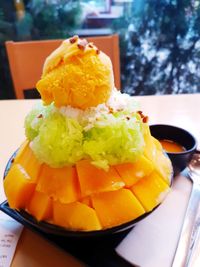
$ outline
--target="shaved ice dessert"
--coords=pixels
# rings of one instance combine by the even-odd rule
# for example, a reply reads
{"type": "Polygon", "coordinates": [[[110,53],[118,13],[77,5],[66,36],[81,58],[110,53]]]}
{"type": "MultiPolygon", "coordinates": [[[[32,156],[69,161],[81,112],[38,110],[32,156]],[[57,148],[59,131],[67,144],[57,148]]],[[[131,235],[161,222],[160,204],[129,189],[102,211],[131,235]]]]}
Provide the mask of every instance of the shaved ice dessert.
{"type": "Polygon", "coordinates": [[[25,129],[26,139],[19,149],[9,171],[4,180],[4,187],[10,208],[18,210],[24,210],[30,214],[38,221],[44,221],[74,231],[92,231],[110,228],[133,220],[152,210],[163,201],[170,188],[172,169],[171,163],[163,151],[160,142],[151,136],[148,123],[148,117],[143,114],[134,98],[117,90],[114,85],[112,64],[109,58],[93,44],[74,36],[64,41],[45,61],[42,75],[36,86],[41,95],[42,100],[27,115],[25,121],[25,129]]]}

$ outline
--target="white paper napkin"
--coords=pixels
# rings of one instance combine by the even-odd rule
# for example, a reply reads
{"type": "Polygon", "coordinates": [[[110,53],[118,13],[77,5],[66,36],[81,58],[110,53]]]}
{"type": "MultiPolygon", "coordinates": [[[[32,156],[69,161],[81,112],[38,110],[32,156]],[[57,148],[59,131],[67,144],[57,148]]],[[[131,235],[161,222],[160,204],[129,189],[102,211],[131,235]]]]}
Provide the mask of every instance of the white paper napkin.
{"type": "Polygon", "coordinates": [[[172,262],[180,233],[183,220],[187,206],[192,186],[192,184],[188,178],[181,176],[176,177],[171,191],[163,203],[151,214],[135,226],[133,229],[118,246],[116,249],[117,253],[131,263],[137,266],[144,267],[171,267],[172,262]]]}
{"type": "Polygon", "coordinates": [[[0,213],[0,267],[9,267],[11,264],[19,238],[21,234],[23,227],[20,223],[17,222],[13,219],[6,215],[1,212],[0,213]]]}

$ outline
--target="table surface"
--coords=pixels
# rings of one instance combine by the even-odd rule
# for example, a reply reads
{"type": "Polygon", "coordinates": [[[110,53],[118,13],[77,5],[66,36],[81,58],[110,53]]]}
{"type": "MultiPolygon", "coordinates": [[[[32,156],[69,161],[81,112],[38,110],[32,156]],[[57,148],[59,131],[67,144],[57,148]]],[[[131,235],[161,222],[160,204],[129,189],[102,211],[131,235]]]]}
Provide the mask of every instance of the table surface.
{"type": "MultiPolygon", "coordinates": [[[[198,150],[200,147],[200,125],[199,121],[200,115],[200,94],[184,94],[182,95],[147,96],[138,96],[134,98],[139,102],[144,114],[149,116],[149,124],[168,124],[181,127],[191,132],[196,137],[198,144],[198,150]]],[[[24,229],[18,244],[14,258],[11,267],[18,267],[24,266],[33,267],[42,267],[46,266],[50,267],[59,266],[59,267],[70,266],[74,267],[79,266],[83,266],[83,264],[73,257],[45,240],[43,238],[27,229],[24,229]]],[[[11,155],[19,146],[25,138],[23,125],[26,114],[30,111],[32,107],[38,100],[0,100],[0,123],[1,127],[0,136],[0,177],[2,177],[4,169],[8,160],[11,155]]],[[[0,203],[6,198],[3,191],[2,183],[0,183],[0,203]]]]}

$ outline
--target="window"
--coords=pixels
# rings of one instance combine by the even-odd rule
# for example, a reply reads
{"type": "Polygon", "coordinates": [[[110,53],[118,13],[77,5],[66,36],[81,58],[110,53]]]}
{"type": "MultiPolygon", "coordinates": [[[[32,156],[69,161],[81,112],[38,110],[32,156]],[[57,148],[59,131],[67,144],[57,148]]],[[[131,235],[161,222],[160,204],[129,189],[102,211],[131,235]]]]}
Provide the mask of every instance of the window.
{"type": "Polygon", "coordinates": [[[200,2],[196,0],[180,1],[182,0],[165,0],[161,1],[149,0],[16,0],[12,1],[0,0],[0,60],[5,63],[0,65],[0,83],[4,85],[4,92],[2,97],[13,97],[12,93],[8,93],[10,88],[9,68],[7,63],[5,50],[3,45],[5,40],[21,40],[66,38],[77,33],[82,36],[95,35],[104,35],[114,33],[118,33],[120,37],[121,69],[122,90],[133,95],[158,94],[187,93],[193,93],[200,92],[199,86],[200,82],[200,2]]]}

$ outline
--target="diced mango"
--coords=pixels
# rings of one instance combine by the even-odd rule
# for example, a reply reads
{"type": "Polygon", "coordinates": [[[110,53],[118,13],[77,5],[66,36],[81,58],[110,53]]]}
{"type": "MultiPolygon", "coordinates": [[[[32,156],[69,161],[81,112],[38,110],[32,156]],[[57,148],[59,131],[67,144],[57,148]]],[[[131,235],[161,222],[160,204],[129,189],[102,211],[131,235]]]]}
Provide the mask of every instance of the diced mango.
{"type": "Polygon", "coordinates": [[[161,144],[157,139],[152,136],[152,141],[153,141],[155,145],[158,150],[163,151],[163,148],[161,144]]]}
{"type": "MultiPolygon", "coordinates": [[[[172,165],[170,160],[164,152],[163,153],[162,147],[161,149],[157,149],[155,152],[154,160],[154,164],[155,168],[160,176],[161,176],[168,185],[170,185],[173,173],[173,170],[172,165]]],[[[157,140],[155,139],[154,141],[157,147],[158,147],[157,140]]]]}
{"type": "Polygon", "coordinates": [[[144,133],[143,135],[145,144],[144,147],[144,151],[143,153],[145,157],[152,161],[154,159],[154,155],[156,148],[156,147],[154,143],[153,138],[151,135],[150,130],[148,125],[144,125],[144,133]]]}
{"type": "Polygon", "coordinates": [[[18,209],[25,208],[33,193],[35,189],[36,184],[33,182],[31,178],[23,167],[19,164],[14,164],[9,171],[7,175],[4,180],[4,188],[6,196],[8,200],[9,206],[14,209],[18,209]]]}
{"type": "Polygon", "coordinates": [[[122,179],[114,168],[115,167],[110,167],[108,171],[104,171],[103,169],[100,169],[92,165],[89,160],[80,160],[76,165],[81,191],[81,193],[83,197],[89,195],[100,192],[117,190],[120,188],[122,188],[125,184],[122,179]]]}
{"type": "Polygon", "coordinates": [[[166,195],[169,190],[169,186],[168,185],[160,176],[156,171],[154,171],[148,176],[143,178],[131,187],[131,189],[135,195],[147,212],[150,211],[161,202],[166,195]]]}
{"type": "Polygon", "coordinates": [[[164,152],[161,145],[158,141],[158,140],[151,136],[151,134],[148,126],[146,126],[144,133],[145,146],[144,147],[144,154],[153,164],[158,173],[164,180],[168,185],[171,183],[172,174],[173,172],[172,165],[169,159],[164,152]]]}
{"type": "Polygon", "coordinates": [[[35,156],[32,150],[28,141],[25,141],[20,148],[15,158],[15,163],[19,163],[26,171],[29,175],[33,181],[37,181],[41,167],[41,164],[35,156]]]}
{"type": "Polygon", "coordinates": [[[51,218],[52,216],[52,201],[46,194],[36,191],[35,191],[32,196],[29,203],[28,202],[27,208],[28,212],[33,216],[39,221],[43,220],[47,220],[51,218]]]}
{"type": "Polygon", "coordinates": [[[153,142],[156,148],[156,150],[154,154],[154,158],[153,159],[155,168],[157,171],[169,186],[170,182],[171,184],[171,180],[173,173],[172,164],[166,153],[165,153],[161,144],[156,138],[152,137],[153,142]]]}
{"type": "Polygon", "coordinates": [[[92,198],[93,207],[94,207],[96,211],[101,223],[103,227],[103,228],[107,228],[121,224],[127,222],[136,218],[145,213],[144,209],[140,203],[134,195],[129,189],[120,189],[120,190],[109,192],[105,192],[93,195],[92,198]]]}
{"type": "Polygon", "coordinates": [[[92,207],[92,201],[90,196],[87,196],[83,198],[79,201],[86,205],[90,207],[92,207]]]}
{"type": "Polygon", "coordinates": [[[57,168],[52,168],[49,166],[45,164],[43,164],[39,177],[36,189],[37,191],[42,192],[53,198],[54,200],[58,200],[63,203],[68,203],[76,201],[79,197],[80,195],[80,191],[79,184],[75,167],[65,166],[67,167],[57,168]]]}
{"type": "Polygon", "coordinates": [[[84,204],[79,202],[75,202],[67,204],[60,203],[59,201],[55,201],[54,203],[53,201],[53,222],[57,225],[70,229],[77,230],[90,231],[95,230],[99,230],[102,228],[100,224],[99,220],[94,209],[89,207],[88,206],[84,204]]]}
{"type": "Polygon", "coordinates": [[[16,154],[15,159],[14,158],[15,163],[19,163],[21,158],[23,157],[23,153],[24,154],[26,149],[28,148],[29,144],[29,140],[26,139],[20,146],[16,154]]]}
{"type": "Polygon", "coordinates": [[[126,163],[115,165],[115,169],[117,170],[119,174],[122,178],[126,185],[126,187],[130,187],[143,177],[148,175],[153,171],[154,167],[151,161],[144,156],[143,155],[139,157],[139,159],[134,163],[126,163]]]}

